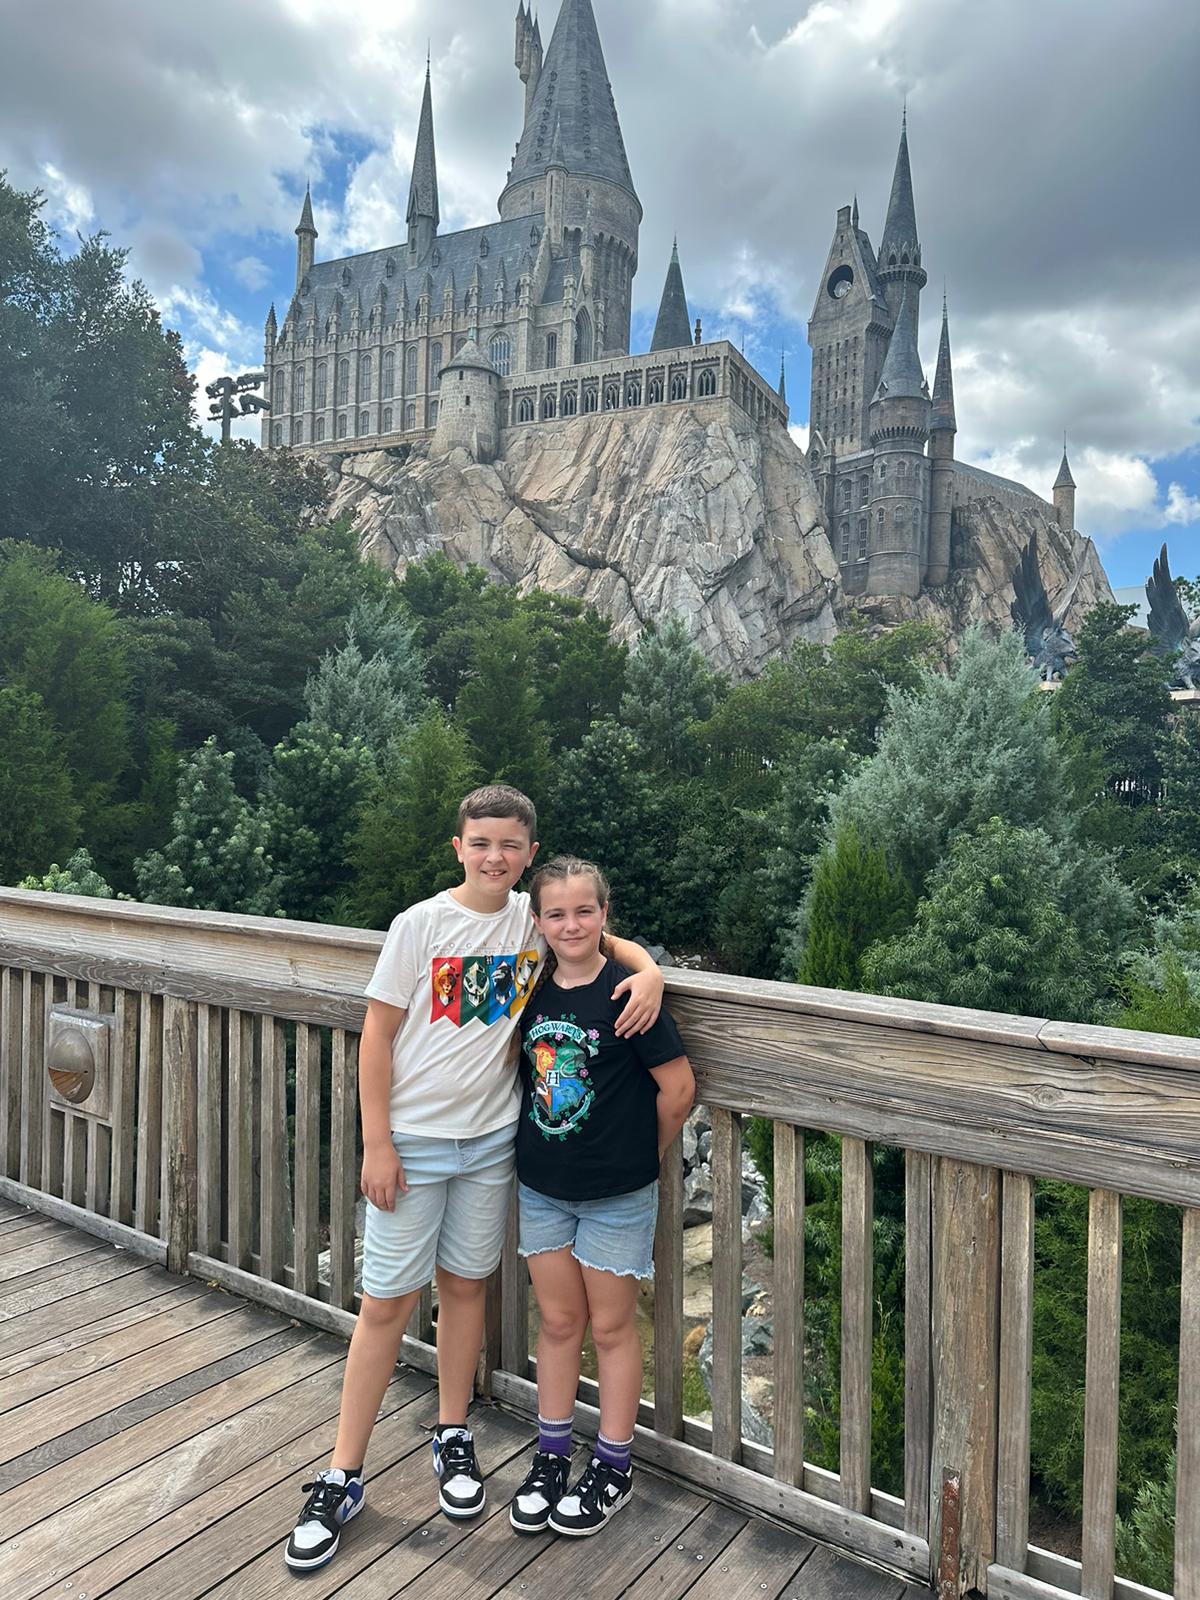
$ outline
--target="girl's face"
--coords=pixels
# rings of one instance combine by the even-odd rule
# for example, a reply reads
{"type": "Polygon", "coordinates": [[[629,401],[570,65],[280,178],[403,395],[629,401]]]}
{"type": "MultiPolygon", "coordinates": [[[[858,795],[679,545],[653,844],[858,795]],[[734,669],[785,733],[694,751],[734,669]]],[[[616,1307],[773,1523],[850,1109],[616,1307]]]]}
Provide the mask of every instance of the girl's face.
{"type": "Polygon", "coordinates": [[[535,922],[558,960],[578,963],[599,952],[600,941],[606,921],[607,907],[599,902],[595,886],[589,877],[572,877],[546,883],[541,891],[539,912],[535,916],[535,922]]]}

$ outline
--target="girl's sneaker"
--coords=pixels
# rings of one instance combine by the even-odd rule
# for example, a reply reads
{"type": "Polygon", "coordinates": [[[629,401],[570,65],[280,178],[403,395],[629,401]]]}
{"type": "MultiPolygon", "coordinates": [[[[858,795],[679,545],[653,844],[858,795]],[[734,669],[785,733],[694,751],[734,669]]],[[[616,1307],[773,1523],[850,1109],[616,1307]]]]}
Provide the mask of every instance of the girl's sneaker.
{"type": "Polygon", "coordinates": [[[630,1499],[632,1491],[632,1471],[625,1473],[593,1456],[574,1488],[560,1499],[548,1515],[548,1526],[555,1532],[571,1536],[587,1536],[597,1533],[614,1514],[630,1499]]]}
{"type": "Polygon", "coordinates": [[[510,1522],[515,1530],[526,1533],[543,1531],[548,1525],[552,1511],[566,1492],[569,1462],[567,1457],[561,1454],[537,1451],[534,1455],[530,1472],[512,1499],[510,1510],[510,1522]]]}
{"type": "Polygon", "coordinates": [[[297,1571],[315,1570],[330,1561],[338,1548],[341,1528],[362,1509],[364,1502],[364,1486],[360,1478],[353,1477],[348,1480],[340,1469],[325,1469],[317,1473],[314,1481],[303,1485],[304,1491],[311,1491],[286,1547],[285,1560],[288,1567],[297,1571]]]}
{"type": "Polygon", "coordinates": [[[440,1481],[439,1504],[446,1516],[457,1519],[473,1517],[481,1511],[485,1503],[485,1490],[476,1458],[473,1437],[466,1427],[448,1427],[434,1435],[432,1445],[435,1469],[440,1481]]]}

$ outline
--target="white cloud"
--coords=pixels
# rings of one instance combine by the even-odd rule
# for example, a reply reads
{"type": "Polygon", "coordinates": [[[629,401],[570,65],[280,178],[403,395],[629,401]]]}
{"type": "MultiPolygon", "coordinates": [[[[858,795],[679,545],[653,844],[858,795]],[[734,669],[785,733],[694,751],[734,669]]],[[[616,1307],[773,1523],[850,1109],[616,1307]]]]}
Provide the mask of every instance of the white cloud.
{"type": "Polygon", "coordinates": [[[271,279],[271,269],[256,255],[247,255],[236,261],[232,269],[234,276],[249,290],[253,292],[259,291],[268,285],[271,279]]]}
{"type": "Polygon", "coordinates": [[[1168,524],[1190,525],[1200,522],[1200,496],[1190,494],[1179,482],[1171,482],[1168,486],[1167,497],[1163,520],[1168,524]]]}
{"type": "Polygon", "coordinates": [[[84,185],[72,181],[51,162],[46,161],[41,164],[41,186],[45,192],[50,220],[71,232],[83,231],[94,219],[95,209],[90,193],[84,185]]]}

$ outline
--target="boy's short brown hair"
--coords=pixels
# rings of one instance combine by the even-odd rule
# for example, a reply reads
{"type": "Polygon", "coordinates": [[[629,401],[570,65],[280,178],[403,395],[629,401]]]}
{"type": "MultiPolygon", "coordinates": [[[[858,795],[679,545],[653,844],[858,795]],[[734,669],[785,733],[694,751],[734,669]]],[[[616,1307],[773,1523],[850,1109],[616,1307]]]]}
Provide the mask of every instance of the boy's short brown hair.
{"type": "Polygon", "coordinates": [[[532,801],[519,790],[504,784],[491,784],[475,789],[462,800],[458,809],[456,832],[460,837],[466,821],[484,818],[514,818],[527,828],[531,842],[536,839],[536,810],[532,801]]]}

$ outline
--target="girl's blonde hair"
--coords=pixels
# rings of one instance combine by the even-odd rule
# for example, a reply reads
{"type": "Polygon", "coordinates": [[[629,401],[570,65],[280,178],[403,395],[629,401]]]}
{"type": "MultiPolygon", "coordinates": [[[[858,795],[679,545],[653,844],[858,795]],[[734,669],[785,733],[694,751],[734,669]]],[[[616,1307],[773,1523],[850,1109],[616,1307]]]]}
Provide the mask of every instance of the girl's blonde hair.
{"type": "MultiPolygon", "coordinates": [[[[549,884],[578,877],[591,881],[599,907],[608,908],[610,892],[608,883],[598,866],[591,862],[570,855],[559,855],[536,869],[531,880],[529,890],[531,905],[535,915],[540,915],[543,890],[549,884]]],[[[552,950],[548,950],[545,959],[527,1004],[531,1003],[557,966],[557,958],[552,950]]],[[[602,933],[599,950],[606,957],[612,956],[612,947],[606,933],[602,933]]]]}

